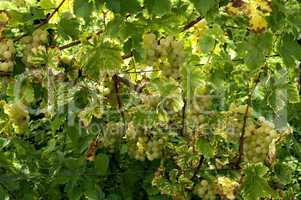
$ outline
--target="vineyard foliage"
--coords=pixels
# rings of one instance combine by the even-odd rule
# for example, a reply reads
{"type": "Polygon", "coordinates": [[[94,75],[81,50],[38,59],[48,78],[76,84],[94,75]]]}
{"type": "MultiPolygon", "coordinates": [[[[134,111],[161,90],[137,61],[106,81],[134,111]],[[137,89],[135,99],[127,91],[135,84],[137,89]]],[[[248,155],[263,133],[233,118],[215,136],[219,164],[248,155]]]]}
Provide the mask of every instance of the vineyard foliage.
{"type": "Polygon", "coordinates": [[[0,200],[62,200],[137,200],[244,199],[248,200],[265,199],[300,199],[301,151],[301,105],[299,96],[300,72],[298,63],[301,58],[301,4],[299,0],[70,0],[0,0],[0,200]]]}

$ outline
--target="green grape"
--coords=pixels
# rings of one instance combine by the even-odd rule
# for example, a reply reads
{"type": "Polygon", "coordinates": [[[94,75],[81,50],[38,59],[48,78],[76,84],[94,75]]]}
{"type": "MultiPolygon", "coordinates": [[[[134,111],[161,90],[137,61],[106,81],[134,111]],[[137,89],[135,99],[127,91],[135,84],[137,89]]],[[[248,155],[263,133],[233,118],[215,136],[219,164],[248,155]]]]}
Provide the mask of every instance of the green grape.
{"type": "Polygon", "coordinates": [[[42,29],[37,29],[37,30],[33,32],[33,43],[39,44],[43,44],[47,43],[48,39],[48,35],[47,31],[41,30],[42,29]]]}
{"type": "Polygon", "coordinates": [[[277,136],[277,134],[272,123],[267,121],[262,117],[260,117],[257,121],[258,126],[257,127],[253,126],[253,130],[247,129],[251,132],[247,134],[246,135],[244,153],[245,151],[245,157],[247,161],[256,162],[260,162],[264,161],[267,154],[269,150],[269,146],[277,136]]]}
{"type": "Polygon", "coordinates": [[[15,49],[12,40],[2,40],[4,41],[0,42],[0,61],[1,59],[0,66],[0,71],[5,72],[9,72],[13,71],[13,65],[14,67],[13,58],[12,60],[14,52],[15,54],[15,49]]]}
{"type": "Polygon", "coordinates": [[[33,39],[33,37],[31,36],[26,36],[22,38],[21,41],[21,42],[25,44],[29,44],[32,43],[33,39]]]}
{"type": "Polygon", "coordinates": [[[160,94],[156,93],[151,93],[153,94],[141,94],[141,100],[143,104],[149,107],[157,107],[158,103],[159,105],[160,99],[161,99],[160,94]]]}
{"type": "Polygon", "coordinates": [[[1,11],[0,14],[0,26],[3,25],[4,25],[8,22],[9,18],[5,12],[1,11]]]}
{"type": "Polygon", "coordinates": [[[6,51],[3,53],[3,57],[7,60],[10,60],[12,56],[12,52],[8,51],[6,51]]]}
{"type": "Polygon", "coordinates": [[[139,160],[145,160],[145,158],[152,161],[152,160],[160,158],[162,154],[162,152],[164,141],[162,138],[158,138],[158,137],[154,135],[150,136],[145,136],[144,133],[145,129],[141,129],[138,133],[138,130],[134,125],[133,123],[129,123],[126,135],[126,139],[128,140],[129,146],[129,155],[139,160]]]}
{"type": "Polygon", "coordinates": [[[62,62],[67,65],[71,65],[72,61],[72,57],[70,56],[63,56],[61,59],[62,62]]]}
{"type": "Polygon", "coordinates": [[[209,200],[213,199],[212,200],[216,198],[216,188],[214,183],[208,184],[210,183],[206,180],[202,180],[201,182],[196,184],[194,187],[194,193],[198,196],[203,199],[209,200]]]}
{"type": "Polygon", "coordinates": [[[159,67],[165,76],[169,77],[170,76],[178,76],[179,66],[183,63],[185,59],[184,50],[184,46],[183,42],[179,41],[177,41],[171,36],[169,36],[165,38],[160,39],[159,44],[157,42],[156,37],[153,33],[148,33],[143,36],[143,45],[144,47],[147,64],[153,65],[156,61],[160,61],[157,63],[159,67]]]}
{"type": "Polygon", "coordinates": [[[27,39],[23,41],[26,45],[27,44],[23,52],[22,62],[27,66],[30,67],[37,67],[43,64],[45,64],[45,55],[47,55],[47,51],[45,45],[48,41],[48,32],[40,29],[37,29],[37,30],[33,32],[32,37],[28,37],[27,39]]]}
{"type": "Polygon", "coordinates": [[[152,33],[146,33],[148,34],[144,34],[143,39],[143,47],[145,51],[145,55],[147,63],[151,65],[155,62],[157,58],[156,59],[156,54],[157,44],[156,35],[152,33]]]}
{"type": "Polygon", "coordinates": [[[218,190],[220,194],[230,200],[235,199],[235,192],[239,186],[239,183],[227,177],[218,177],[218,186],[219,190],[218,190]]]}
{"type": "Polygon", "coordinates": [[[172,50],[170,54],[169,61],[170,62],[172,66],[179,66],[183,63],[185,59],[184,50],[184,45],[182,41],[173,41],[171,44],[171,48],[172,50]]]}
{"type": "Polygon", "coordinates": [[[143,40],[144,44],[151,46],[152,45],[156,42],[156,35],[152,33],[148,33],[143,36],[143,40]]]}
{"type": "Polygon", "coordinates": [[[13,69],[14,64],[11,62],[4,62],[0,63],[0,71],[3,72],[11,72],[13,69]]]}
{"type": "Polygon", "coordinates": [[[172,37],[170,36],[166,37],[168,38],[164,38],[160,40],[160,45],[158,47],[158,52],[160,55],[161,56],[165,57],[169,55],[171,48],[172,37]]]}
{"type": "Polygon", "coordinates": [[[161,157],[162,145],[162,143],[163,145],[162,140],[154,140],[154,138],[151,140],[149,140],[146,146],[146,155],[149,160],[159,159],[157,158],[161,157]]]}

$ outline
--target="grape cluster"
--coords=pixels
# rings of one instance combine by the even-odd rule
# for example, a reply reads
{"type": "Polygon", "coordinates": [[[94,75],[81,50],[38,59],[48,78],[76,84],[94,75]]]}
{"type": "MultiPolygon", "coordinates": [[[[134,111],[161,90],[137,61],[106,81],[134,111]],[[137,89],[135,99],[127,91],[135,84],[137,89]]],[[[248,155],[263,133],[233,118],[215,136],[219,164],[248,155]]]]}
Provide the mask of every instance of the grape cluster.
{"type": "Polygon", "coordinates": [[[252,162],[263,162],[265,159],[269,151],[269,147],[273,141],[273,140],[277,138],[277,132],[275,129],[274,124],[266,120],[262,117],[261,117],[257,120],[257,124],[251,123],[249,123],[246,128],[245,136],[244,151],[244,157],[247,161],[252,162]]]}
{"type": "Polygon", "coordinates": [[[9,19],[6,13],[2,11],[0,11],[0,27],[6,25],[6,23],[7,23],[9,19]]]}
{"type": "MultiPolygon", "coordinates": [[[[280,135],[286,135],[290,133],[289,129],[284,129],[283,131],[277,130],[272,122],[270,122],[263,117],[256,118],[253,110],[250,106],[248,109],[247,118],[245,126],[244,139],[244,159],[249,162],[264,162],[269,154],[271,148],[275,143],[276,139],[278,139],[280,135]],[[278,134],[279,131],[282,134],[278,134]]],[[[241,136],[244,123],[244,116],[246,113],[247,105],[236,106],[232,104],[229,109],[229,115],[226,119],[226,134],[224,135],[226,139],[235,143],[239,143],[239,140],[241,136]]]]}
{"type": "Polygon", "coordinates": [[[12,40],[4,40],[0,42],[0,71],[3,72],[9,72],[13,71],[14,64],[13,61],[13,56],[15,52],[15,50],[14,45],[12,40]]]}
{"type": "Polygon", "coordinates": [[[9,20],[9,18],[7,14],[5,13],[7,12],[1,11],[0,12],[0,38],[3,38],[3,33],[5,32],[6,28],[5,28],[9,20]]]}
{"type": "Polygon", "coordinates": [[[27,123],[29,120],[29,116],[28,112],[26,108],[22,103],[18,102],[19,103],[5,104],[4,107],[4,113],[8,115],[10,122],[11,122],[16,133],[21,133],[23,129],[27,127],[27,123]]]}
{"type": "Polygon", "coordinates": [[[152,65],[156,61],[158,56],[156,50],[158,47],[156,36],[156,35],[152,33],[148,33],[143,36],[143,45],[145,52],[145,56],[147,63],[147,64],[152,65]]]}
{"type": "Polygon", "coordinates": [[[179,68],[183,63],[185,59],[184,48],[184,44],[182,41],[178,41],[173,38],[174,37],[169,36],[165,38],[160,39],[158,43],[155,33],[148,33],[143,36],[143,45],[145,52],[145,56],[147,63],[147,64],[152,65],[157,64],[163,73],[167,76],[172,76],[176,74],[177,74],[179,68]]]}
{"type": "Polygon", "coordinates": [[[217,181],[218,183],[218,189],[220,194],[230,200],[235,199],[235,193],[239,186],[238,182],[235,181],[227,177],[218,177],[217,181]]]}
{"type": "Polygon", "coordinates": [[[40,29],[37,29],[37,30],[33,32],[32,36],[28,36],[24,38],[23,37],[23,41],[26,45],[23,56],[22,61],[26,66],[31,67],[32,67],[43,64],[44,60],[42,56],[46,54],[47,50],[45,46],[47,44],[48,40],[48,32],[40,29]]]}
{"type": "MultiPolygon", "coordinates": [[[[225,122],[226,120],[225,127],[222,128],[223,131],[223,128],[225,132],[224,136],[222,130],[221,133],[225,138],[236,143],[237,143],[240,137],[241,132],[243,127],[243,120],[247,107],[247,105],[239,105],[231,104],[229,108],[229,111],[227,116],[226,117],[225,122]]],[[[248,113],[247,114],[249,118],[247,120],[247,125],[253,124],[251,116],[253,114],[253,110],[250,106],[248,109],[248,113]]]]}
{"type": "Polygon", "coordinates": [[[171,66],[175,66],[177,67],[181,65],[184,61],[185,57],[184,52],[184,44],[182,41],[178,41],[173,38],[174,37],[169,36],[166,38],[164,38],[160,40],[158,48],[159,55],[162,57],[167,57],[169,62],[171,66]]]}
{"type": "Polygon", "coordinates": [[[160,94],[156,93],[152,93],[150,94],[141,94],[141,100],[144,106],[145,104],[148,107],[157,107],[161,100],[160,94]]]}
{"type": "Polygon", "coordinates": [[[216,190],[216,185],[214,183],[210,184],[209,183],[206,179],[203,180],[195,185],[194,189],[194,193],[201,198],[205,200],[212,200],[216,199],[216,195],[217,191],[216,190]]]}
{"type": "Polygon", "coordinates": [[[143,161],[144,159],[145,161],[145,156],[148,160],[152,160],[157,159],[161,156],[161,146],[163,143],[163,141],[159,139],[158,141],[147,137],[138,137],[136,144],[137,145],[132,147],[134,148],[131,148],[130,154],[133,154],[135,159],[143,161]]]}
{"type": "Polygon", "coordinates": [[[104,132],[104,133],[101,138],[101,143],[109,152],[113,153],[115,149],[116,144],[120,142],[124,134],[123,131],[123,123],[119,122],[108,122],[105,127],[104,132]]]}
{"type": "Polygon", "coordinates": [[[126,137],[129,142],[130,146],[129,147],[129,155],[130,155],[136,159],[139,160],[144,161],[146,157],[147,159],[152,161],[152,160],[160,158],[162,154],[162,149],[164,142],[164,140],[153,135],[151,136],[147,136],[143,134],[143,131],[139,132],[137,132],[137,130],[131,122],[128,126],[128,131],[127,129],[126,137]]]}

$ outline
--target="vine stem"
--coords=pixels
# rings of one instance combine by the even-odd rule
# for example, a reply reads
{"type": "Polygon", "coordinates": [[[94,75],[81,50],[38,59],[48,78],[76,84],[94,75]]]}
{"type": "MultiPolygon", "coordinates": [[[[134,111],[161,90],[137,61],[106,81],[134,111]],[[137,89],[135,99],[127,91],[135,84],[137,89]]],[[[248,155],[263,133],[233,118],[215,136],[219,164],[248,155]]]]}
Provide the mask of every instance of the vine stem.
{"type": "Polygon", "coordinates": [[[183,99],[183,104],[184,102],[182,109],[182,124],[181,131],[181,135],[184,136],[186,132],[186,112],[187,102],[185,96],[183,99]]]}
{"type": "Polygon", "coordinates": [[[61,2],[54,10],[47,18],[46,20],[45,20],[36,27],[36,29],[38,29],[49,22],[52,18],[59,10],[65,2],[67,0],[62,0],[61,2]]]}
{"type": "MultiPolygon", "coordinates": [[[[49,22],[52,18],[59,10],[65,2],[67,0],[62,0],[59,5],[55,8],[51,14],[37,26],[36,25],[35,30],[39,29],[40,28],[49,22]]],[[[22,35],[14,40],[14,42],[18,41],[24,37],[28,35],[28,33],[26,33],[22,35]]]]}
{"type": "Polygon", "coordinates": [[[112,79],[114,83],[114,87],[117,100],[118,106],[119,111],[123,122],[124,124],[123,129],[125,130],[123,130],[125,133],[126,129],[126,123],[125,116],[122,106],[122,102],[120,96],[119,89],[120,81],[120,77],[116,74],[112,76],[112,79]]]}
{"type": "Polygon", "coordinates": [[[198,17],[185,25],[182,31],[183,32],[189,29],[195,25],[196,24],[204,18],[201,16],[200,16],[198,17]]]}
{"type": "Polygon", "coordinates": [[[236,165],[236,167],[240,168],[239,167],[239,166],[242,160],[244,151],[244,147],[245,135],[246,127],[247,123],[248,115],[252,101],[252,98],[255,90],[260,80],[261,74],[261,72],[260,71],[258,75],[255,79],[254,83],[254,87],[251,89],[249,86],[249,92],[247,102],[247,106],[244,114],[243,121],[243,125],[239,142],[239,154],[238,159],[236,165]]]}
{"type": "Polygon", "coordinates": [[[9,76],[13,73],[9,72],[0,71],[0,77],[9,76]]]}

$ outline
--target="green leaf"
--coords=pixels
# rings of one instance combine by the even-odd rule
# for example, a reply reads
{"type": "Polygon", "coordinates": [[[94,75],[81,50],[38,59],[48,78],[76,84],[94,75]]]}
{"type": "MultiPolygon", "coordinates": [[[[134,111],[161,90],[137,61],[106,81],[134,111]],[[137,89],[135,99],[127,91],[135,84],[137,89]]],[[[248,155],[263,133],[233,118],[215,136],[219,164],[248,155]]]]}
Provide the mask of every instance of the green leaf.
{"type": "Polygon", "coordinates": [[[108,24],[107,23],[106,33],[111,37],[116,37],[116,38],[120,36],[120,30],[122,30],[123,24],[122,18],[119,16],[115,16],[114,19],[110,20],[108,24]]]}
{"type": "Polygon", "coordinates": [[[60,19],[58,26],[58,31],[65,36],[69,36],[73,39],[74,39],[78,38],[80,31],[79,29],[80,23],[77,18],[72,17],[72,14],[70,13],[63,13],[60,19]]]}
{"type": "Polygon", "coordinates": [[[74,0],[73,7],[74,14],[79,17],[81,17],[85,19],[86,21],[90,18],[93,8],[93,4],[87,0],[74,0]]]}
{"type": "Polygon", "coordinates": [[[288,67],[295,67],[295,61],[300,60],[301,58],[301,49],[297,42],[295,37],[291,34],[285,34],[282,39],[279,47],[279,51],[281,56],[282,57],[284,62],[287,66],[288,67]]]}
{"type": "Polygon", "coordinates": [[[95,182],[96,179],[92,179],[88,177],[83,182],[83,186],[85,193],[86,196],[88,200],[104,200],[105,198],[105,194],[102,190],[100,186],[100,185],[95,182]]]}
{"type": "Polygon", "coordinates": [[[35,95],[34,88],[32,87],[33,86],[28,84],[24,89],[23,87],[22,96],[23,94],[22,98],[26,101],[24,102],[31,103],[35,101],[35,95]]]}
{"type": "Polygon", "coordinates": [[[95,157],[94,164],[95,162],[95,167],[102,176],[103,174],[103,176],[107,174],[109,167],[109,156],[106,154],[99,154],[95,157]]]}
{"type": "Polygon", "coordinates": [[[121,0],[106,0],[106,4],[107,8],[116,13],[126,14],[129,13],[131,14],[139,12],[141,10],[139,1],[137,0],[125,0],[127,1],[121,0]]]}
{"type": "Polygon", "coordinates": [[[51,129],[54,134],[57,130],[59,130],[59,129],[65,121],[66,116],[64,115],[57,115],[51,123],[51,129]]]}
{"type": "Polygon", "coordinates": [[[289,166],[289,165],[282,163],[277,163],[275,166],[275,172],[277,176],[277,177],[280,181],[281,183],[285,184],[289,184],[291,180],[292,176],[292,171],[290,167],[289,166]]]}
{"type": "Polygon", "coordinates": [[[8,145],[10,144],[10,140],[5,138],[0,137],[0,149],[4,148],[8,145]]]}
{"type": "Polygon", "coordinates": [[[213,50],[213,49],[215,45],[215,39],[211,36],[213,35],[207,34],[199,41],[199,46],[201,50],[205,53],[208,53],[213,50]]]}
{"type": "Polygon", "coordinates": [[[108,200],[122,200],[122,199],[119,194],[116,194],[112,193],[114,194],[109,194],[107,198],[105,199],[108,200]]]}
{"type": "Polygon", "coordinates": [[[90,50],[89,55],[84,55],[87,57],[84,65],[84,69],[90,78],[95,79],[95,80],[99,78],[100,72],[116,71],[120,68],[122,61],[121,52],[119,48],[107,42],[106,43],[102,43],[90,50]]]}
{"type": "Polygon", "coordinates": [[[144,3],[144,4],[146,8],[150,14],[158,16],[162,16],[170,12],[171,8],[171,2],[168,0],[145,0],[144,3]]]}
{"type": "Polygon", "coordinates": [[[269,53],[272,47],[273,38],[271,33],[268,32],[262,35],[251,34],[248,38],[248,39],[243,45],[242,53],[244,54],[244,59],[245,63],[251,70],[255,70],[257,69],[264,64],[265,60],[265,56],[269,53]]]}
{"type": "Polygon", "coordinates": [[[95,0],[95,6],[97,10],[101,10],[99,9],[104,5],[105,1],[106,0],[95,0]]]}
{"type": "Polygon", "coordinates": [[[300,101],[300,99],[298,87],[296,83],[290,83],[287,85],[287,89],[288,99],[289,103],[299,103],[300,101]]]}
{"type": "Polygon", "coordinates": [[[301,145],[297,140],[293,134],[291,138],[293,143],[292,144],[292,149],[294,153],[298,159],[301,159],[301,145]]]}
{"type": "Polygon", "coordinates": [[[79,90],[80,91],[75,92],[74,96],[73,96],[75,104],[76,107],[82,109],[86,107],[89,103],[89,96],[90,94],[88,89],[87,88],[83,88],[79,90]]]}
{"type": "Polygon", "coordinates": [[[209,10],[211,10],[216,4],[217,6],[217,1],[215,0],[192,0],[190,1],[194,4],[195,8],[199,11],[201,15],[205,16],[209,10]]]}
{"type": "MultiPolygon", "coordinates": [[[[202,73],[201,69],[194,66],[193,62],[195,61],[193,60],[191,60],[189,64],[184,67],[182,72],[184,80],[183,83],[184,94],[186,95],[187,100],[191,100],[193,96],[196,89],[197,88],[199,87],[201,83],[202,73]]],[[[199,62],[199,58],[197,56],[197,62],[199,62]]]]}
{"type": "Polygon", "coordinates": [[[275,191],[271,188],[264,177],[267,173],[269,169],[262,164],[255,164],[253,165],[248,165],[246,169],[245,170],[245,176],[244,181],[242,185],[242,196],[247,200],[256,200],[260,198],[271,197],[275,197],[276,195],[275,191]]]}
{"type": "Polygon", "coordinates": [[[138,12],[140,9],[140,4],[138,0],[128,0],[126,1],[122,0],[121,3],[121,13],[126,14],[126,13],[130,13],[132,14],[138,12]]]}
{"type": "Polygon", "coordinates": [[[17,75],[22,73],[24,72],[26,67],[22,61],[20,60],[22,60],[21,57],[16,57],[15,60],[15,64],[13,70],[13,75],[17,75]]]}
{"type": "Polygon", "coordinates": [[[196,144],[198,150],[203,154],[205,158],[212,158],[214,155],[215,151],[214,146],[211,145],[209,141],[203,138],[199,138],[196,144]]]}
{"type": "Polygon", "coordinates": [[[120,1],[121,0],[106,0],[106,4],[107,8],[114,12],[119,13],[121,8],[120,1]]]}
{"type": "Polygon", "coordinates": [[[0,198],[1,200],[5,200],[8,199],[6,200],[10,199],[9,196],[8,192],[1,186],[0,187],[0,198]]]}
{"type": "Polygon", "coordinates": [[[73,187],[69,190],[67,192],[68,198],[74,200],[80,200],[82,195],[81,187],[77,185],[78,186],[73,187]]]}
{"type": "Polygon", "coordinates": [[[40,3],[39,3],[41,7],[41,8],[46,9],[51,9],[55,7],[55,5],[52,0],[40,0],[40,3]]]}

